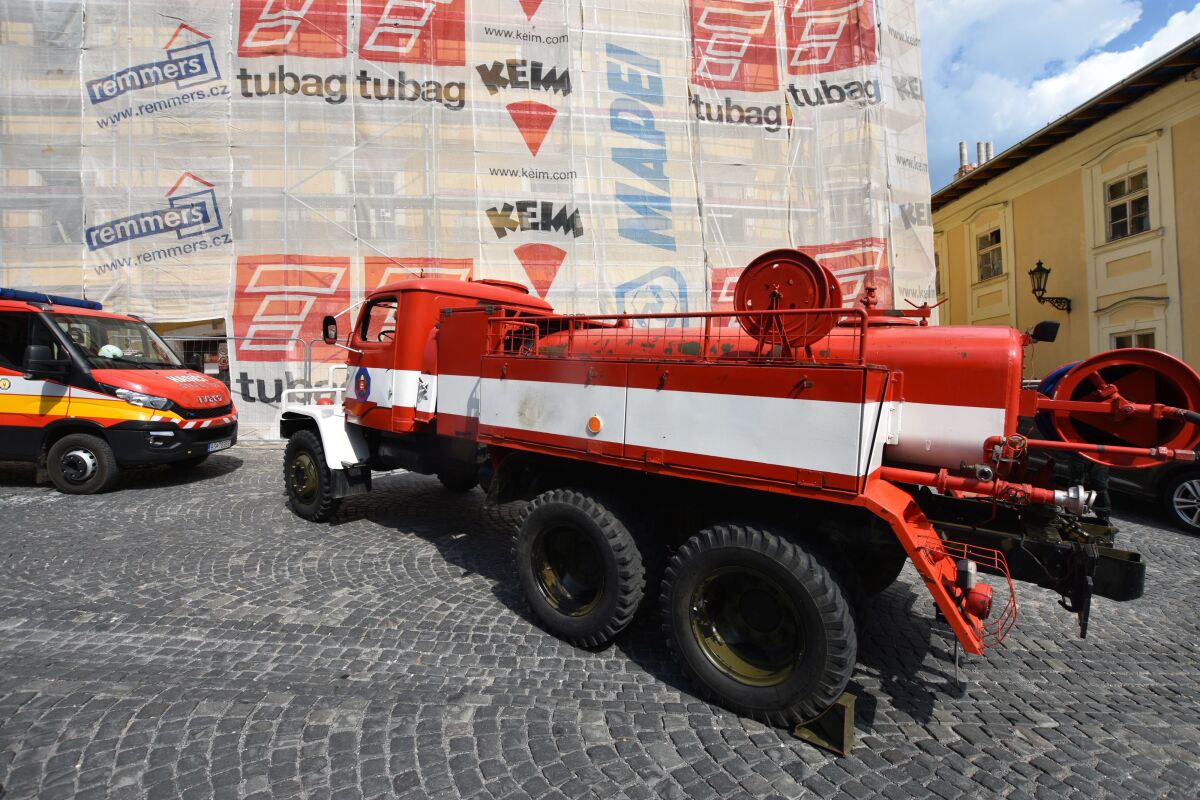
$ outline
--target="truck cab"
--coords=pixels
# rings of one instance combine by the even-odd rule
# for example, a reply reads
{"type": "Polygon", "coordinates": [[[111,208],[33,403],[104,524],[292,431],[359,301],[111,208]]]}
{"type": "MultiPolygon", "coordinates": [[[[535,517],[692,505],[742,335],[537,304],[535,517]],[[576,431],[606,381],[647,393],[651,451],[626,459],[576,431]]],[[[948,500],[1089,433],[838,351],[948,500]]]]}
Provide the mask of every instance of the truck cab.
{"type": "Polygon", "coordinates": [[[186,367],[175,352],[141,318],[106,312],[97,302],[0,287],[0,460],[32,462],[64,494],[91,494],[111,487],[124,467],[165,464],[187,468],[199,464],[212,453],[233,446],[237,436],[237,417],[228,388],[221,382],[186,367]]]}

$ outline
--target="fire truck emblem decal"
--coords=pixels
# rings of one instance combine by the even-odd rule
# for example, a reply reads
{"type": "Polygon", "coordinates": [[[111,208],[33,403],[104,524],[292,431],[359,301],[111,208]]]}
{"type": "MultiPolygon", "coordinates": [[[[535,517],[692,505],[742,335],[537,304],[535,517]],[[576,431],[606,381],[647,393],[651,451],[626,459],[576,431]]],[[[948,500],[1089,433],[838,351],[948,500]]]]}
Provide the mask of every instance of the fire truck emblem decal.
{"type": "Polygon", "coordinates": [[[354,393],[357,399],[363,402],[367,401],[370,395],[370,376],[369,371],[365,368],[360,368],[356,374],[354,381],[354,393]]]}

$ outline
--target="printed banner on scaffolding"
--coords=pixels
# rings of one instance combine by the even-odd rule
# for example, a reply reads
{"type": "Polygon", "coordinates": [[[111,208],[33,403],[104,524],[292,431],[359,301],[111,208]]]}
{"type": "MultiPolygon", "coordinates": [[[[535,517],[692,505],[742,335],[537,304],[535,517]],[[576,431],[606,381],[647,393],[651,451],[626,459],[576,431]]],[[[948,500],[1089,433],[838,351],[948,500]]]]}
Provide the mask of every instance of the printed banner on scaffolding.
{"type": "Polygon", "coordinates": [[[850,305],[872,281],[884,306],[934,300],[932,230],[915,0],[222,0],[188,6],[168,18],[153,0],[81,0],[25,6],[33,34],[6,45],[13,87],[34,83],[51,87],[43,98],[0,94],[0,112],[21,107],[23,126],[9,149],[28,169],[3,171],[10,212],[2,282],[86,295],[160,324],[222,319],[230,344],[230,380],[248,436],[271,436],[284,390],[337,381],[344,352],[319,341],[321,316],[345,310],[382,285],[417,276],[516,280],[563,312],[664,313],[727,309],[743,265],[768,248],[802,247],[835,272],[850,305]]]}

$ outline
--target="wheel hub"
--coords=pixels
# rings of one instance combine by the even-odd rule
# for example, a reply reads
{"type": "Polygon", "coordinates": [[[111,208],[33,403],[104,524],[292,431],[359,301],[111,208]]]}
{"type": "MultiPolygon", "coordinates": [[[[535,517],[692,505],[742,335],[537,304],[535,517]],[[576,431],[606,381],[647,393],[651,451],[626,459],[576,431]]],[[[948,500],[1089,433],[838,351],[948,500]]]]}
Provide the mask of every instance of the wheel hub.
{"type": "Polygon", "coordinates": [[[1182,482],[1175,490],[1172,497],[1173,506],[1177,514],[1184,522],[1194,526],[1200,526],[1200,477],[1182,482]]]}
{"type": "Polygon", "coordinates": [[[572,528],[563,527],[549,530],[537,537],[531,552],[531,562],[539,590],[551,606],[565,615],[575,617],[584,616],[595,608],[603,595],[604,583],[603,559],[598,549],[586,534],[572,528]]]}
{"type": "Polygon", "coordinates": [[[86,482],[96,474],[98,461],[94,453],[81,447],[64,452],[60,462],[62,475],[67,481],[73,484],[81,484],[86,482]]]}
{"type": "Polygon", "coordinates": [[[701,582],[693,593],[690,616],[692,632],[703,654],[717,669],[740,683],[758,687],[775,686],[787,680],[804,654],[802,631],[799,613],[792,599],[771,577],[755,569],[746,567],[731,567],[715,571],[701,582]]]}
{"type": "Polygon", "coordinates": [[[316,466],[311,456],[307,453],[300,453],[293,462],[291,473],[291,481],[293,490],[298,499],[305,503],[310,502],[315,497],[319,484],[316,466]]]}

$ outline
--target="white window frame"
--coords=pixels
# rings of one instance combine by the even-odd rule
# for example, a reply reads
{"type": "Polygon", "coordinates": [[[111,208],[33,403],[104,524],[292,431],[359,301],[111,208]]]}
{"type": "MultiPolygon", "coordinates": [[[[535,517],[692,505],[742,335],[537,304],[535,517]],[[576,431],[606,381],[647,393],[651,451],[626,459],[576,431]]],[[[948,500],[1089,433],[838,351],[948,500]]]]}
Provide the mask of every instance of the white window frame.
{"type": "Polygon", "coordinates": [[[976,282],[980,283],[1002,277],[1006,272],[1004,261],[1004,235],[1002,226],[998,225],[983,232],[975,234],[974,243],[976,256],[975,260],[976,282]],[[992,275],[983,276],[981,259],[985,254],[991,262],[993,256],[999,259],[999,270],[992,275]],[[980,249],[980,240],[986,237],[990,243],[984,248],[980,249]],[[998,235],[998,241],[991,243],[991,238],[994,234],[998,235]]]}
{"type": "Polygon", "coordinates": [[[1155,328],[1146,328],[1141,328],[1133,329],[1117,332],[1113,332],[1109,334],[1110,347],[1113,349],[1120,349],[1124,346],[1118,344],[1117,340],[1124,337],[1130,337],[1131,343],[1126,347],[1139,348],[1158,349],[1158,341],[1159,331],[1155,328]],[[1151,336],[1152,344],[1146,345],[1138,342],[1138,337],[1151,336]]]}
{"type": "Polygon", "coordinates": [[[1146,166],[1131,171],[1122,176],[1105,182],[1103,187],[1105,237],[1106,242],[1112,242],[1138,235],[1152,230],[1152,203],[1149,171],[1146,166]],[[1143,199],[1147,200],[1144,215],[1144,227],[1140,230],[1134,230],[1133,223],[1135,218],[1134,203],[1143,199]],[[1114,221],[1112,215],[1113,209],[1123,208],[1126,214],[1122,220],[1114,221]],[[1140,188],[1131,191],[1127,185],[1140,176],[1142,180],[1140,188]],[[1112,188],[1120,184],[1126,184],[1121,194],[1114,197],[1111,194],[1112,188]],[[1125,224],[1125,232],[1121,234],[1114,234],[1114,227],[1119,224],[1125,224]]]}

